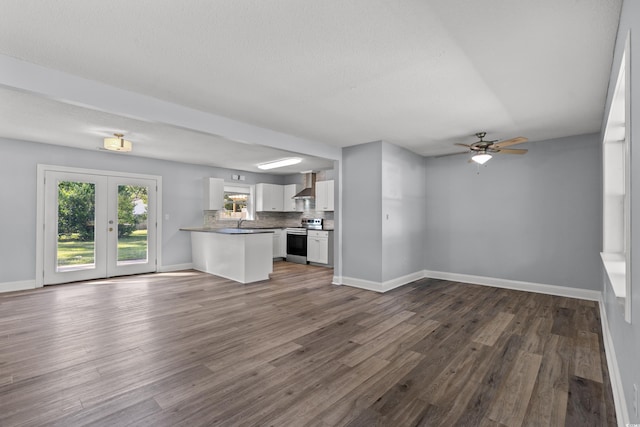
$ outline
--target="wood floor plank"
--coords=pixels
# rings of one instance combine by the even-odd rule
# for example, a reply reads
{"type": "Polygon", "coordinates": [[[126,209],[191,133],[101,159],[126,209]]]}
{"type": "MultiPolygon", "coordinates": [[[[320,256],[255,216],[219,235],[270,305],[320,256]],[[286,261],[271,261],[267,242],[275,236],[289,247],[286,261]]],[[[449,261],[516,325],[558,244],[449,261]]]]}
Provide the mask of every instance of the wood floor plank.
{"type": "Polygon", "coordinates": [[[605,425],[606,421],[605,404],[602,397],[603,395],[602,384],[594,381],[574,376],[569,379],[569,390],[565,425],[571,426],[575,425],[586,426],[600,426],[605,425]]]}
{"type": "Polygon", "coordinates": [[[360,344],[364,344],[390,329],[415,315],[415,312],[402,311],[373,326],[370,327],[365,331],[352,337],[350,341],[360,344]]]}
{"type": "Polygon", "coordinates": [[[510,313],[499,312],[494,318],[483,326],[473,338],[474,342],[490,346],[494,345],[502,333],[508,325],[514,318],[514,315],[510,313]]]}
{"type": "Polygon", "coordinates": [[[416,326],[409,324],[400,324],[377,336],[377,337],[355,349],[353,351],[338,360],[348,366],[353,367],[387,347],[395,341],[402,340],[404,335],[414,330],[416,326]]]}
{"type": "Polygon", "coordinates": [[[354,389],[353,394],[358,397],[354,399],[342,399],[323,412],[319,417],[323,418],[328,425],[336,426],[345,425],[351,422],[358,417],[360,413],[370,407],[373,403],[396,383],[397,379],[402,377],[412,370],[425,356],[415,352],[407,351],[396,358],[386,367],[384,375],[381,377],[377,376],[371,377],[354,389]]]}
{"type": "Polygon", "coordinates": [[[523,421],[538,373],[542,359],[541,355],[520,351],[509,374],[502,385],[499,393],[491,406],[488,414],[488,418],[507,426],[521,426],[523,421]]]}
{"type": "Polygon", "coordinates": [[[574,368],[574,375],[601,383],[603,382],[602,368],[599,349],[600,348],[598,335],[596,333],[580,330],[577,332],[574,368]]]}
{"type": "Polygon", "coordinates": [[[440,326],[440,322],[430,319],[422,323],[416,324],[411,322],[414,318],[410,318],[407,322],[409,324],[415,324],[416,327],[400,339],[389,343],[376,354],[376,356],[386,360],[392,361],[409,351],[420,341],[424,340],[440,326]]]}
{"type": "Polygon", "coordinates": [[[433,404],[428,413],[423,414],[422,425],[455,425],[457,421],[465,412],[475,391],[480,387],[481,382],[490,367],[484,362],[489,354],[496,350],[491,347],[477,344],[472,342],[456,356],[456,360],[451,362],[433,382],[420,393],[420,398],[433,404]],[[439,384],[439,387],[434,387],[433,384],[439,384]]]}
{"type": "Polygon", "coordinates": [[[540,425],[551,425],[564,426],[565,422],[569,385],[569,369],[573,355],[570,351],[569,339],[558,335],[547,335],[542,355],[543,357],[537,380],[534,387],[523,425],[533,427],[540,425]]]}
{"type": "Polygon", "coordinates": [[[554,322],[551,331],[552,334],[561,335],[568,337],[575,337],[576,331],[573,321],[574,321],[575,310],[570,308],[564,307],[556,307],[554,317],[554,322]]]}
{"type": "Polygon", "coordinates": [[[320,413],[342,399],[355,388],[384,369],[389,363],[388,361],[374,357],[370,357],[347,372],[347,374],[343,375],[322,387],[313,389],[313,393],[310,393],[297,401],[286,410],[278,414],[276,418],[270,421],[274,425],[286,425],[295,426],[304,425],[317,418],[320,413]]]}
{"type": "Polygon", "coordinates": [[[487,358],[484,366],[487,366],[487,370],[476,388],[472,391],[472,395],[466,408],[456,421],[457,425],[479,425],[486,416],[492,404],[497,400],[500,389],[500,385],[504,382],[512,367],[520,351],[522,339],[519,335],[512,335],[507,337],[503,336],[499,340],[492,348],[492,352],[487,358]]]}
{"type": "Polygon", "coordinates": [[[300,425],[317,426],[462,425],[484,426],[583,425],[616,426],[616,419],[603,342],[598,304],[588,301],[433,279],[420,280],[383,294],[345,286],[332,286],[332,269],[276,261],[271,280],[247,285],[192,270],[106,279],[0,294],[0,426],[100,425],[155,426],[225,426],[300,425]]]}

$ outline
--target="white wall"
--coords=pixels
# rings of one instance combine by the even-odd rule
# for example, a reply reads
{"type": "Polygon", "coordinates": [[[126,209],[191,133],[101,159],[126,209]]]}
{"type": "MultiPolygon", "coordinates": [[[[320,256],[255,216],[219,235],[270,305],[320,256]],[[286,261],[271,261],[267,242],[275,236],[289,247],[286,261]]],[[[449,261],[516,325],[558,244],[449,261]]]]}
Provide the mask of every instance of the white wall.
{"type": "MultiPolygon", "coordinates": [[[[169,214],[170,219],[163,221],[163,238],[161,244],[163,267],[191,263],[190,233],[178,231],[180,227],[202,225],[202,178],[208,176],[222,178],[230,181],[231,175],[238,172],[225,169],[143,158],[130,155],[75,149],[31,142],[4,139],[0,139],[0,198],[1,202],[0,217],[0,284],[5,283],[35,280],[36,202],[36,164],[43,164],[143,174],[158,175],[163,177],[163,214],[169,214]]],[[[266,182],[281,183],[282,177],[273,175],[242,172],[246,177],[246,183],[266,182]]]]}
{"type": "Polygon", "coordinates": [[[631,178],[631,263],[632,285],[631,295],[632,301],[631,325],[625,321],[622,309],[617,303],[606,275],[602,274],[604,282],[601,286],[604,293],[606,316],[608,320],[610,333],[612,337],[626,403],[630,418],[629,423],[640,423],[640,417],[633,414],[633,384],[640,386],[640,327],[640,148],[640,130],[635,129],[634,124],[640,127],[640,2],[633,0],[624,0],[614,55],[604,118],[606,118],[611,105],[612,93],[614,89],[627,34],[631,30],[631,178]]]}

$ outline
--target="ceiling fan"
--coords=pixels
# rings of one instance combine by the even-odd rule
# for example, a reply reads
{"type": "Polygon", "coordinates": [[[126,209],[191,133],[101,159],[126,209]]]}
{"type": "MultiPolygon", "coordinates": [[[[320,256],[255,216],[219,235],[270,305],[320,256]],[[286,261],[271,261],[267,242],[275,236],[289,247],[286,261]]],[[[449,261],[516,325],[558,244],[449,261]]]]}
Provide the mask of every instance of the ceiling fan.
{"type": "MultiPolygon", "coordinates": [[[[492,158],[492,154],[498,153],[503,154],[523,154],[527,153],[528,149],[506,149],[506,147],[526,142],[528,139],[524,137],[518,137],[499,142],[496,142],[499,140],[485,141],[486,132],[479,132],[475,134],[480,140],[471,144],[454,143],[457,145],[467,147],[475,155],[469,160],[482,165],[492,158]]],[[[462,154],[469,153],[469,151],[464,151],[466,152],[454,153],[452,154],[462,154]]]]}

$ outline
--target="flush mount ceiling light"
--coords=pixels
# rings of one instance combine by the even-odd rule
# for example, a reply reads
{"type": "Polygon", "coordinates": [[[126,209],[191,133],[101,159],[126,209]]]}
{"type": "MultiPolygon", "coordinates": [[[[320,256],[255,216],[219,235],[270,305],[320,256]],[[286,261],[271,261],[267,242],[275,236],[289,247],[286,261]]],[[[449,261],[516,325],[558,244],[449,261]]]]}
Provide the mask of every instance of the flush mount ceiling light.
{"type": "Polygon", "coordinates": [[[492,158],[493,157],[489,154],[485,152],[480,152],[472,157],[472,160],[477,163],[481,165],[482,165],[492,158]]]}
{"type": "Polygon", "coordinates": [[[281,159],[274,161],[262,163],[257,165],[258,169],[267,170],[287,166],[294,165],[299,163],[303,160],[300,158],[284,158],[286,159],[281,159]]]}
{"type": "Polygon", "coordinates": [[[132,142],[128,141],[123,138],[124,134],[114,133],[115,138],[104,138],[104,148],[107,150],[124,152],[128,152],[132,151],[132,142]]]}

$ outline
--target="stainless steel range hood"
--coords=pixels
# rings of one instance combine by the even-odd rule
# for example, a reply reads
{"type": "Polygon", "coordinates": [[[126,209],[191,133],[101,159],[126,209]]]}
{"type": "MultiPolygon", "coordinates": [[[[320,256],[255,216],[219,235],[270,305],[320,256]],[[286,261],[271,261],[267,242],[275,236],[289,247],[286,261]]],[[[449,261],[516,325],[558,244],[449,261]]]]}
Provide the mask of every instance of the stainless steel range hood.
{"type": "Polygon", "coordinates": [[[295,199],[310,199],[315,198],[315,192],[316,174],[311,171],[303,172],[304,175],[303,180],[303,189],[298,193],[291,198],[295,199]]]}

